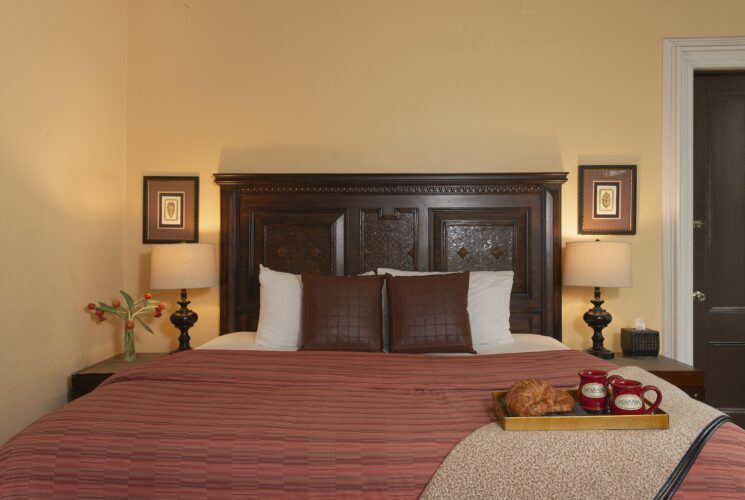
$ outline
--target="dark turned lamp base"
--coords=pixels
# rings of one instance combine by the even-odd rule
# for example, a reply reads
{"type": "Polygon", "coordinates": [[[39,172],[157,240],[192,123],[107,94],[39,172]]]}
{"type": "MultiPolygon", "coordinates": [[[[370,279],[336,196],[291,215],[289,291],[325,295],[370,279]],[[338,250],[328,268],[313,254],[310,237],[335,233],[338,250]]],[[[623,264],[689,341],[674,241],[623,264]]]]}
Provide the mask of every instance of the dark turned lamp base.
{"type": "Polygon", "coordinates": [[[608,349],[603,348],[599,350],[595,350],[591,348],[585,351],[592,355],[603,359],[612,359],[614,358],[614,354],[613,352],[608,350],[608,349]]]}
{"type": "Polygon", "coordinates": [[[595,306],[584,314],[583,318],[586,323],[593,329],[594,333],[592,339],[593,343],[593,347],[587,350],[588,353],[603,359],[614,359],[614,353],[603,347],[604,338],[601,331],[612,321],[612,317],[610,313],[601,307],[604,302],[601,298],[600,288],[595,286],[594,293],[594,299],[590,301],[595,306]]]}
{"type": "Polygon", "coordinates": [[[198,321],[198,315],[187,307],[191,303],[187,298],[187,293],[186,289],[181,289],[181,301],[176,302],[182,307],[170,316],[170,319],[174,326],[180,330],[179,343],[177,351],[182,351],[191,350],[190,343],[190,337],[187,331],[198,321]]]}

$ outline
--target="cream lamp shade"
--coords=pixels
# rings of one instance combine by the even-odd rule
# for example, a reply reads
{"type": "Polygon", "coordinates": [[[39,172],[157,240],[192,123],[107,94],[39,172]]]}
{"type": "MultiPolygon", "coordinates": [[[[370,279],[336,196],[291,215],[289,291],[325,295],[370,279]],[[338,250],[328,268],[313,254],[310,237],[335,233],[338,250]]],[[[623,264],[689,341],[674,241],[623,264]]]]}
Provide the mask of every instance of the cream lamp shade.
{"type": "Polygon", "coordinates": [[[151,256],[151,279],[150,284],[152,289],[183,289],[206,288],[216,286],[218,281],[216,268],[214,244],[188,243],[162,244],[153,246],[151,256]]]}
{"type": "Polygon", "coordinates": [[[632,288],[631,247],[629,243],[600,241],[567,242],[564,253],[565,259],[563,278],[563,284],[567,286],[608,287],[632,288]]]}

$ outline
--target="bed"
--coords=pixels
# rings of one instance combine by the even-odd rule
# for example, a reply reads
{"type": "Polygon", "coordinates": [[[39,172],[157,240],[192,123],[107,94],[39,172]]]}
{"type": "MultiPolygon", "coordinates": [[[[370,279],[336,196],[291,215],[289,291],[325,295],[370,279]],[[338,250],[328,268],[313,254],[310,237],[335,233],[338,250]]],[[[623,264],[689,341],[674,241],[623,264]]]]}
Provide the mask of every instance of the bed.
{"type": "MultiPolygon", "coordinates": [[[[36,421],[0,448],[0,498],[245,498],[307,497],[438,498],[500,496],[468,489],[480,471],[460,478],[452,464],[472,436],[495,427],[490,393],[523,378],[543,378],[558,387],[575,387],[580,368],[614,369],[615,365],[561,345],[561,184],[567,179],[564,173],[456,175],[309,175],[215,174],[221,190],[220,289],[220,337],[197,349],[115,375],[93,392],[36,421]],[[356,275],[386,267],[406,271],[514,271],[509,307],[512,343],[477,349],[478,354],[424,355],[377,352],[335,352],[268,349],[257,345],[255,333],[261,316],[260,265],[295,274],[356,275]]],[[[686,498],[709,495],[732,497],[745,495],[745,432],[732,424],[718,422],[676,461],[674,472],[659,478],[658,496],[686,498]]],[[[509,465],[489,463],[484,475],[509,465]]],[[[542,474],[551,472],[539,461],[531,465],[542,474]]],[[[512,498],[531,496],[517,485],[512,498]]],[[[619,451],[618,460],[632,459],[619,451]]]]}

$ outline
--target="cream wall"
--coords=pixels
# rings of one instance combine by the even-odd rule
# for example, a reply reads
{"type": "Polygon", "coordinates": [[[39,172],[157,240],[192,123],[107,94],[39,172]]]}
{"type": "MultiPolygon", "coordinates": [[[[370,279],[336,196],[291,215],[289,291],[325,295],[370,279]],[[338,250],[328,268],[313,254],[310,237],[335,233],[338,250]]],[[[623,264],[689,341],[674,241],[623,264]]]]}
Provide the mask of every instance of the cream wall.
{"type": "MultiPolygon", "coordinates": [[[[358,1],[132,0],[129,16],[127,222],[125,273],[129,289],[147,289],[149,248],[140,243],[142,175],[149,174],[199,174],[201,178],[201,241],[216,242],[219,229],[218,188],[211,182],[213,172],[463,172],[564,170],[570,173],[563,195],[563,234],[565,241],[577,240],[577,165],[585,163],[638,163],[639,196],[637,236],[606,238],[633,243],[634,289],[607,290],[608,305],[615,318],[607,336],[610,347],[618,349],[618,327],[632,325],[634,317],[645,317],[650,327],[661,328],[661,110],[662,40],[666,37],[743,35],[744,1],[560,1],[545,0],[501,1],[358,1]]],[[[592,293],[588,288],[564,290],[564,339],[571,347],[589,347],[590,330],[580,319],[592,293]]],[[[215,336],[218,326],[218,290],[194,292],[192,305],[202,318],[192,331],[195,345],[215,336]]],[[[152,351],[175,347],[176,331],[163,320],[155,336],[139,333],[140,345],[152,351]]],[[[173,303],[174,292],[159,295],[173,303]]]]}
{"type": "Polygon", "coordinates": [[[121,350],[111,325],[96,327],[84,312],[84,304],[95,298],[105,299],[121,286],[123,274],[125,135],[126,91],[126,2],[118,0],[0,0],[0,233],[4,238],[0,250],[0,310],[2,314],[0,361],[0,444],[28,423],[66,401],[70,373],[121,350]]]}
{"type": "MultiPolygon", "coordinates": [[[[735,0],[624,1],[364,0],[0,0],[0,229],[6,240],[0,251],[0,302],[3,314],[3,347],[0,351],[0,441],[66,399],[69,373],[120,350],[120,325],[95,326],[82,310],[89,300],[110,298],[120,286],[134,293],[148,289],[149,248],[141,244],[141,186],[143,174],[199,174],[201,178],[201,241],[216,242],[219,229],[219,198],[211,177],[214,172],[465,172],[566,170],[571,176],[564,189],[563,220],[565,241],[576,240],[576,165],[584,163],[637,163],[639,167],[639,220],[637,236],[611,238],[633,243],[635,288],[605,293],[615,317],[608,345],[618,348],[617,329],[642,315],[653,328],[661,326],[661,44],[664,37],[742,35],[745,3],[735,0]]],[[[577,347],[589,346],[589,332],[580,319],[591,290],[567,289],[564,296],[565,343],[577,347]]],[[[214,289],[190,293],[201,320],[191,332],[197,345],[217,334],[219,293],[214,289]]],[[[157,351],[175,348],[176,332],[163,317],[154,336],[138,331],[138,351],[157,351]]],[[[156,295],[174,304],[175,291],[156,295]]]]}

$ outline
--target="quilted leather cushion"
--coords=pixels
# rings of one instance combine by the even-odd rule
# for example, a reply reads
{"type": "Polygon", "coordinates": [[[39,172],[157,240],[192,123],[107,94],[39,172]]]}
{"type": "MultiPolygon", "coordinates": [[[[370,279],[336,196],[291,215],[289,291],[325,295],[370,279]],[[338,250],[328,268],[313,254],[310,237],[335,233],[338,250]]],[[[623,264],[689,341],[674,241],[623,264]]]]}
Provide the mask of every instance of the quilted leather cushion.
{"type": "Polygon", "coordinates": [[[302,350],[382,351],[382,298],[381,294],[384,281],[383,276],[333,276],[303,275],[302,350]]]}
{"type": "Polygon", "coordinates": [[[418,353],[433,353],[438,352],[475,353],[472,344],[468,311],[469,272],[438,275],[420,276],[396,276],[386,275],[388,295],[391,347],[391,352],[418,353]]]}

